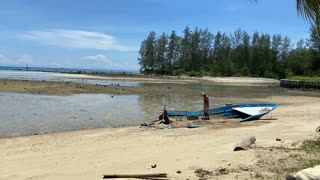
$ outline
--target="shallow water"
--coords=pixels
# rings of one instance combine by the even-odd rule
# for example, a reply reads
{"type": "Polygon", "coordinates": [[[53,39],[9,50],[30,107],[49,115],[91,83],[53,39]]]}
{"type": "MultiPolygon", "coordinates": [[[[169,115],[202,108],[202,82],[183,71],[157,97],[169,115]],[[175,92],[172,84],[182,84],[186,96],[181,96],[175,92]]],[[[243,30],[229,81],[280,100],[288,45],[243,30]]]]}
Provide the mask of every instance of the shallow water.
{"type": "MultiPolygon", "coordinates": [[[[0,137],[7,137],[58,132],[74,130],[95,128],[104,127],[114,127],[136,125],[145,122],[149,122],[157,119],[160,112],[163,108],[164,104],[166,104],[167,109],[185,110],[198,110],[202,108],[202,98],[197,94],[192,96],[181,94],[154,95],[150,94],[140,95],[118,95],[116,96],[104,94],[81,94],[66,96],[60,96],[38,95],[11,93],[0,93],[0,125],[0,137]]],[[[210,97],[211,102],[211,106],[220,106],[227,102],[240,103],[246,102],[246,99],[233,98],[223,97],[225,98],[214,97],[210,97]]]]}
{"type": "Polygon", "coordinates": [[[108,80],[104,79],[98,80],[94,79],[78,78],[73,78],[76,76],[73,74],[66,74],[54,72],[45,72],[25,71],[20,71],[4,70],[0,70],[0,79],[6,79],[25,80],[46,81],[52,81],[73,82],[79,82],[91,84],[108,85],[132,86],[139,86],[140,82],[121,81],[117,80],[108,80]]]}
{"type": "MultiPolygon", "coordinates": [[[[129,84],[150,87],[154,86],[160,89],[171,89],[172,92],[154,95],[151,91],[143,95],[120,95],[114,96],[106,94],[80,94],[68,96],[60,96],[38,95],[10,93],[0,93],[0,137],[8,137],[57,132],[84,129],[104,127],[113,127],[135,125],[145,122],[149,122],[157,119],[159,114],[165,104],[169,110],[201,110],[203,105],[200,92],[205,91],[210,95],[210,106],[213,107],[224,105],[226,103],[250,103],[257,99],[271,98],[274,95],[288,95],[288,90],[276,87],[242,86],[219,85],[211,82],[165,83],[141,83],[133,81],[129,84]],[[250,102],[247,101],[250,97],[250,102]]],[[[13,71],[8,74],[0,70],[0,78],[13,79],[19,79],[61,81],[69,81],[65,74],[57,78],[56,73],[34,72],[17,72],[13,71]]],[[[75,81],[81,81],[87,83],[108,83],[107,81],[82,79],[72,79],[75,81]]],[[[108,81],[114,83],[117,81],[108,81]]]]}
{"type": "Polygon", "coordinates": [[[117,96],[112,98],[108,95],[91,95],[86,94],[67,96],[52,96],[40,95],[18,94],[0,94],[0,104],[1,118],[0,137],[4,137],[22,135],[56,132],[80,129],[103,127],[118,126],[138,123],[142,119],[146,119],[146,118],[139,108],[137,96],[117,96]]]}
{"type": "Polygon", "coordinates": [[[0,93],[0,110],[1,114],[0,119],[0,137],[6,137],[27,135],[57,132],[84,129],[103,127],[114,127],[126,125],[135,125],[140,123],[157,119],[157,118],[165,103],[170,103],[170,108],[173,109],[185,108],[190,109],[197,109],[201,108],[201,102],[199,98],[195,99],[191,98],[163,96],[164,97],[146,95],[140,96],[134,95],[116,96],[97,94],[83,94],[67,96],[29,95],[31,94],[0,93]],[[189,99],[191,101],[197,103],[189,103],[189,99]]]}

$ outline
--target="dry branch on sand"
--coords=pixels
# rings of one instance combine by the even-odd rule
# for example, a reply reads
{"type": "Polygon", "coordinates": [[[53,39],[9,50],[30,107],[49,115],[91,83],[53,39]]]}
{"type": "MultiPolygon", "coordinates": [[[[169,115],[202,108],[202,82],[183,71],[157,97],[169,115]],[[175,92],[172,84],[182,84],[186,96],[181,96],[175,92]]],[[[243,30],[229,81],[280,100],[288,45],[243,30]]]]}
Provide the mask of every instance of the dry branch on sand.
{"type": "Polygon", "coordinates": [[[253,135],[252,137],[244,139],[241,143],[236,144],[234,148],[234,151],[247,150],[251,145],[255,143],[256,139],[253,135]]]}

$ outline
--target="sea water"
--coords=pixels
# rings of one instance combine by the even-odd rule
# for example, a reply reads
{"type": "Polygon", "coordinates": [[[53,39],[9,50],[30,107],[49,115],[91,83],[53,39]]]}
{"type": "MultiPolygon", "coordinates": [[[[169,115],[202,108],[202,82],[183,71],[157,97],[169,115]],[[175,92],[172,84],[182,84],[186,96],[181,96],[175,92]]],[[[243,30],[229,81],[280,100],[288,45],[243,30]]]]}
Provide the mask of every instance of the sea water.
{"type": "Polygon", "coordinates": [[[144,122],[149,122],[157,119],[164,105],[170,110],[202,110],[203,104],[200,93],[205,90],[210,96],[210,106],[213,107],[221,106],[227,103],[247,103],[262,102],[258,99],[265,99],[269,102],[272,102],[272,95],[288,94],[287,90],[278,87],[242,86],[223,85],[207,82],[187,82],[183,83],[163,82],[160,84],[155,81],[141,83],[137,80],[125,81],[100,80],[75,78],[71,75],[48,72],[16,71],[0,71],[0,79],[15,79],[57,81],[73,81],[77,82],[102,84],[115,83],[124,83],[120,85],[135,86],[145,86],[147,90],[150,86],[166,93],[155,93],[148,91],[140,95],[81,94],[65,96],[39,95],[12,93],[0,93],[0,137],[7,137],[49,133],[92,128],[138,125],[144,122]]]}
{"type": "Polygon", "coordinates": [[[92,84],[106,85],[110,85],[131,86],[139,86],[141,82],[134,82],[122,80],[98,79],[94,79],[98,77],[96,77],[87,75],[82,75],[68,74],[56,72],[49,72],[29,71],[7,70],[0,70],[0,79],[21,80],[45,81],[49,81],[68,82],[78,82],[92,84]]]}
{"type": "Polygon", "coordinates": [[[170,96],[136,95],[120,95],[96,94],[79,94],[67,96],[36,95],[13,93],[0,93],[0,138],[7,137],[28,135],[58,132],[74,130],[107,127],[114,127],[136,125],[145,122],[149,122],[153,120],[157,120],[161,110],[166,102],[170,103],[167,107],[174,109],[185,108],[190,110],[201,108],[201,98],[186,98],[182,96],[170,96]]]}

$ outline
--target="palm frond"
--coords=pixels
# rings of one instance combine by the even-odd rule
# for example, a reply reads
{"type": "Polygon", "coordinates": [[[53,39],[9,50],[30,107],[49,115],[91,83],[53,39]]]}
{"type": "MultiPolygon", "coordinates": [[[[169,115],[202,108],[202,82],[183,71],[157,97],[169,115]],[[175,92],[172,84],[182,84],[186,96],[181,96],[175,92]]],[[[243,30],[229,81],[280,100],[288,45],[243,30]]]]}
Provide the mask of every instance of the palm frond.
{"type": "Polygon", "coordinates": [[[301,17],[313,25],[317,27],[318,31],[319,34],[320,32],[320,23],[319,19],[320,15],[319,9],[320,5],[320,0],[296,0],[296,8],[299,16],[301,17]]]}

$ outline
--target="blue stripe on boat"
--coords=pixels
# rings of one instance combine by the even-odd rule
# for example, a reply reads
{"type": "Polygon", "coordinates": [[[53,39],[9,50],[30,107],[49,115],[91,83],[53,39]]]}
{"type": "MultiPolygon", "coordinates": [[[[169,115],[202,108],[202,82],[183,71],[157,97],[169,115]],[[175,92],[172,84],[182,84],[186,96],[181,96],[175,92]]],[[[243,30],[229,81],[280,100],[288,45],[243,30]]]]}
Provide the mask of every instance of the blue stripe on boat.
{"type": "MultiPolygon", "coordinates": [[[[249,104],[244,104],[228,105],[220,107],[212,108],[210,108],[208,112],[210,116],[211,115],[221,114],[226,118],[242,118],[240,122],[258,119],[272,111],[278,106],[278,104],[266,103],[247,103],[249,104]],[[255,115],[249,115],[243,112],[235,110],[234,108],[249,108],[251,107],[265,107],[270,108],[270,110],[266,112],[254,114],[255,115]]],[[[168,115],[169,117],[182,116],[200,116],[204,115],[202,110],[194,111],[184,111],[172,110],[168,110],[168,115]]]]}

